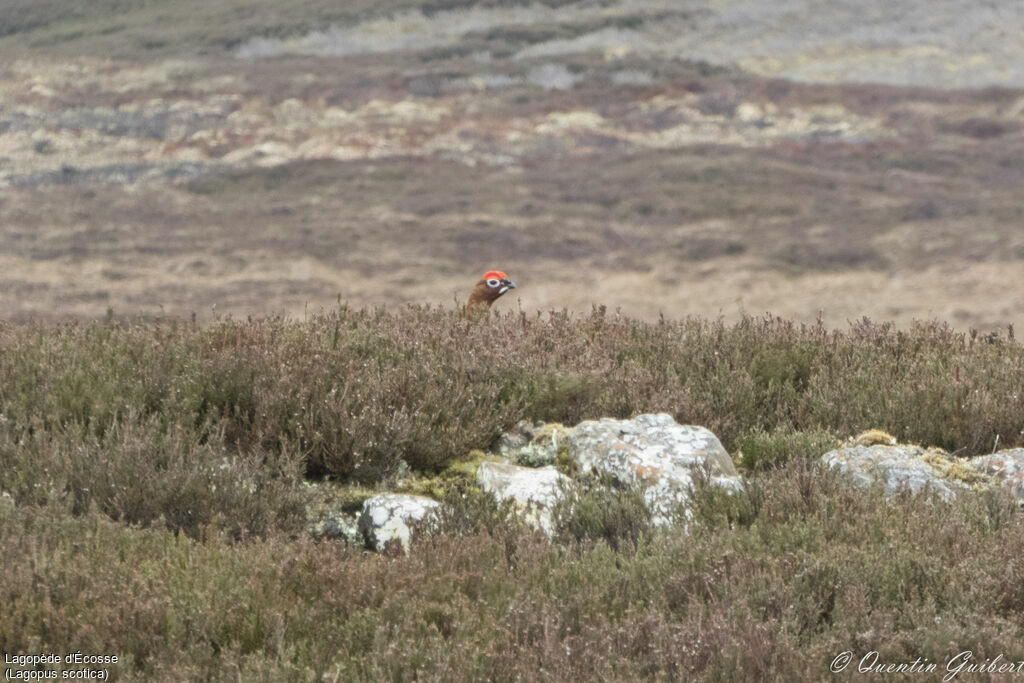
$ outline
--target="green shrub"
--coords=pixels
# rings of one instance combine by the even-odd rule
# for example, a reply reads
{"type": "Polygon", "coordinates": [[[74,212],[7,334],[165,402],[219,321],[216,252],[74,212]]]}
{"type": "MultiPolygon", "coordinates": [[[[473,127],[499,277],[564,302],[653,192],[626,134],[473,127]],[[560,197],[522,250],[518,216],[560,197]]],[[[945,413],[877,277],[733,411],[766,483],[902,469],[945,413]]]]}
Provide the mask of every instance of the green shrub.
{"type": "Polygon", "coordinates": [[[748,528],[756,519],[762,503],[763,493],[758,483],[747,483],[742,490],[733,490],[713,483],[710,468],[704,467],[693,467],[692,472],[692,484],[689,501],[693,521],[696,527],[701,530],[715,529],[722,527],[728,529],[738,525],[748,528]]]}
{"type": "Polygon", "coordinates": [[[581,475],[565,486],[562,496],[553,508],[553,517],[556,536],[578,542],[603,540],[615,551],[623,544],[635,548],[643,535],[652,532],[652,513],[644,498],[643,491],[639,486],[632,486],[618,483],[608,476],[581,475]]]}
{"type": "Polygon", "coordinates": [[[492,494],[485,493],[465,479],[454,479],[447,484],[438,514],[438,528],[441,533],[456,535],[470,535],[481,532],[493,535],[522,527],[522,523],[516,514],[515,503],[510,498],[499,503],[492,494]]]}
{"type": "Polygon", "coordinates": [[[740,454],[743,466],[749,470],[761,470],[782,465],[792,458],[807,459],[814,459],[839,446],[841,441],[827,432],[819,430],[799,432],[787,426],[783,426],[769,433],[759,429],[746,434],[737,439],[736,446],[740,454]]]}

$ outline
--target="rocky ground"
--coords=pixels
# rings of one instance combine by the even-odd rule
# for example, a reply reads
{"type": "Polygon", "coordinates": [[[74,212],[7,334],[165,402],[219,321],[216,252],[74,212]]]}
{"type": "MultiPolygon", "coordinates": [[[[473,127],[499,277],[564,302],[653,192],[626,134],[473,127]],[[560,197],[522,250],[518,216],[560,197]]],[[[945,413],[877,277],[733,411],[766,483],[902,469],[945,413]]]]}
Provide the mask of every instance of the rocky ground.
{"type": "MultiPolygon", "coordinates": [[[[482,454],[458,464],[446,477],[468,476],[497,501],[510,503],[526,524],[552,536],[555,511],[572,503],[573,487],[588,479],[591,486],[611,490],[634,488],[641,496],[654,526],[685,526],[692,517],[692,495],[702,487],[715,486],[728,496],[744,490],[744,480],[716,436],[702,427],[678,425],[670,415],[643,414],[629,420],[584,421],[570,429],[559,424],[521,423],[514,431],[503,435],[496,453],[482,454]]],[[[1024,448],[1013,448],[962,460],[940,448],[898,443],[894,436],[879,430],[868,430],[819,456],[820,462],[849,476],[848,482],[866,489],[878,485],[889,496],[926,492],[950,504],[959,496],[1002,488],[1010,492],[1018,506],[1024,505],[1024,448]]],[[[419,522],[429,532],[432,517],[442,506],[428,496],[389,492],[367,496],[358,511],[336,502],[310,507],[311,534],[345,539],[351,543],[381,550],[391,541],[399,541],[407,552],[410,548],[410,528],[419,522]]],[[[398,488],[415,489],[417,482],[407,481],[398,488]]],[[[359,488],[348,490],[348,497],[361,496],[359,488]]],[[[736,454],[737,462],[744,460],[741,452],[736,454]]]]}
{"type": "Polygon", "coordinates": [[[105,2],[78,14],[46,15],[48,3],[37,4],[0,39],[0,54],[15,56],[0,71],[0,266],[0,308],[9,319],[142,315],[291,314],[332,306],[339,298],[355,305],[457,302],[487,267],[506,269],[521,286],[502,309],[583,309],[599,302],[641,317],[773,313],[841,325],[865,315],[881,319],[945,318],[961,326],[996,328],[1024,320],[1024,234],[1024,90],[1024,50],[1017,39],[1024,11],[1008,7],[976,8],[954,0],[896,10],[850,3],[685,3],[635,2],[505,6],[482,3],[353,5],[345,15],[302,3],[308,21],[288,26],[271,11],[247,13],[227,0],[202,6],[192,17],[140,9],[114,15],[105,2]]]}

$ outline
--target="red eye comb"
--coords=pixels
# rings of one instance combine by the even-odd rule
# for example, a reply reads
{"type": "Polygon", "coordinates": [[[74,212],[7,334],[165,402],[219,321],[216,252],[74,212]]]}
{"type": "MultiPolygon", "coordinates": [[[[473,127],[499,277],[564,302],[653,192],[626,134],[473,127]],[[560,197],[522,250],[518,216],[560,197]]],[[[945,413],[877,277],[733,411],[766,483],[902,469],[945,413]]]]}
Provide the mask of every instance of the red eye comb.
{"type": "Polygon", "coordinates": [[[482,279],[486,280],[491,279],[495,279],[502,280],[507,279],[507,275],[501,271],[492,270],[485,273],[482,279]]]}

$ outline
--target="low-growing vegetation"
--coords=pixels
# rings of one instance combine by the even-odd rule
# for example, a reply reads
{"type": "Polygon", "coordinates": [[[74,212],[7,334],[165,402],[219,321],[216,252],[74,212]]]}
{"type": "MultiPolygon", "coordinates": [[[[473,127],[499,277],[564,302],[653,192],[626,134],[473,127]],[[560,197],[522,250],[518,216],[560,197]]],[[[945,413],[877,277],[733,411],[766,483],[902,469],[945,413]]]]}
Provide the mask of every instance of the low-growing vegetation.
{"type": "Polygon", "coordinates": [[[857,490],[835,472],[816,466],[817,456],[851,434],[875,427],[899,439],[969,455],[1021,444],[1024,352],[1011,333],[979,336],[932,322],[901,331],[864,320],[842,332],[765,317],[728,324],[700,319],[644,323],[597,309],[589,316],[505,314],[473,320],[443,309],[352,310],[345,308],[302,322],[276,318],[197,325],[182,321],[0,326],[0,453],[1,651],[15,653],[76,650],[117,654],[120,680],[187,679],[306,680],[706,678],[820,680],[839,653],[877,651],[884,662],[943,661],[966,649],[977,657],[1024,658],[1023,521],[1009,493],[970,493],[947,505],[925,494],[884,499],[882,489],[857,490]],[[672,528],[656,528],[638,490],[576,483],[556,511],[552,540],[524,525],[512,511],[448,473],[522,419],[564,422],[658,411],[714,430],[749,478],[744,492],[727,493],[696,476],[693,511],[672,528]],[[307,537],[308,479],[374,488],[410,469],[442,497],[441,533],[416,537],[412,553],[371,554],[340,541],[307,537]]]}
{"type": "MultiPolygon", "coordinates": [[[[835,473],[791,462],[759,480],[759,499],[745,504],[754,514],[742,524],[693,525],[690,534],[628,524],[635,540],[613,547],[603,538],[560,536],[555,543],[508,518],[497,518],[494,504],[480,497],[452,512],[448,534],[418,537],[412,554],[373,555],[339,542],[291,538],[279,533],[237,544],[211,530],[195,541],[160,527],[127,528],[94,511],[72,518],[51,507],[0,506],[0,545],[7,559],[0,586],[6,599],[0,627],[0,647],[9,652],[73,649],[119,654],[121,680],[435,680],[598,679],[821,680],[838,653],[877,651],[882,662],[943,661],[967,649],[980,660],[1000,653],[1015,662],[1024,656],[1020,554],[1024,551],[1021,517],[1007,494],[969,496],[950,506],[920,495],[885,500],[881,492],[853,489],[835,473]]],[[[697,506],[710,518],[721,499],[697,506]]],[[[569,518],[560,526],[567,535],[575,523],[569,518]]]]}
{"type": "MultiPolygon", "coordinates": [[[[809,456],[830,443],[829,434],[848,435],[870,428],[884,429],[902,442],[914,442],[971,455],[1021,442],[1023,351],[1011,336],[962,334],[940,323],[923,323],[903,332],[864,320],[845,332],[771,318],[748,318],[735,325],[697,319],[649,324],[597,310],[590,315],[494,315],[481,323],[444,309],[353,310],[344,307],[302,323],[283,319],[223,320],[207,328],[180,322],[5,326],[0,332],[0,406],[6,438],[2,456],[6,469],[29,470],[28,464],[49,464],[50,474],[67,470],[65,450],[188,452],[187,462],[258,457],[268,467],[364,483],[379,481],[404,463],[417,471],[438,472],[473,449],[484,449],[521,418],[574,424],[583,419],[667,411],[681,423],[700,424],[715,432],[729,451],[741,450],[748,466],[782,460],[790,450],[809,456]]],[[[38,479],[7,486],[18,501],[38,500],[38,479]]]]}

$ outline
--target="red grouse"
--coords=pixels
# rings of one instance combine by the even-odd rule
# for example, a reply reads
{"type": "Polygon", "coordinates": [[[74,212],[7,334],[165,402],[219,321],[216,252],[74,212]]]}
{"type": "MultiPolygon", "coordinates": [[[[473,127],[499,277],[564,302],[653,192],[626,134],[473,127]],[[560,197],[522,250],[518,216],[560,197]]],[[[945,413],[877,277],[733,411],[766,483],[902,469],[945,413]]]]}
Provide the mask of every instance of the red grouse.
{"type": "Polygon", "coordinates": [[[500,297],[511,289],[516,288],[516,284],[502,271],[491,270],[485,273],[482,278],[476,285],[471,294],[465,308],[467,312],[476,308],[489,307],[500,297]]]}

